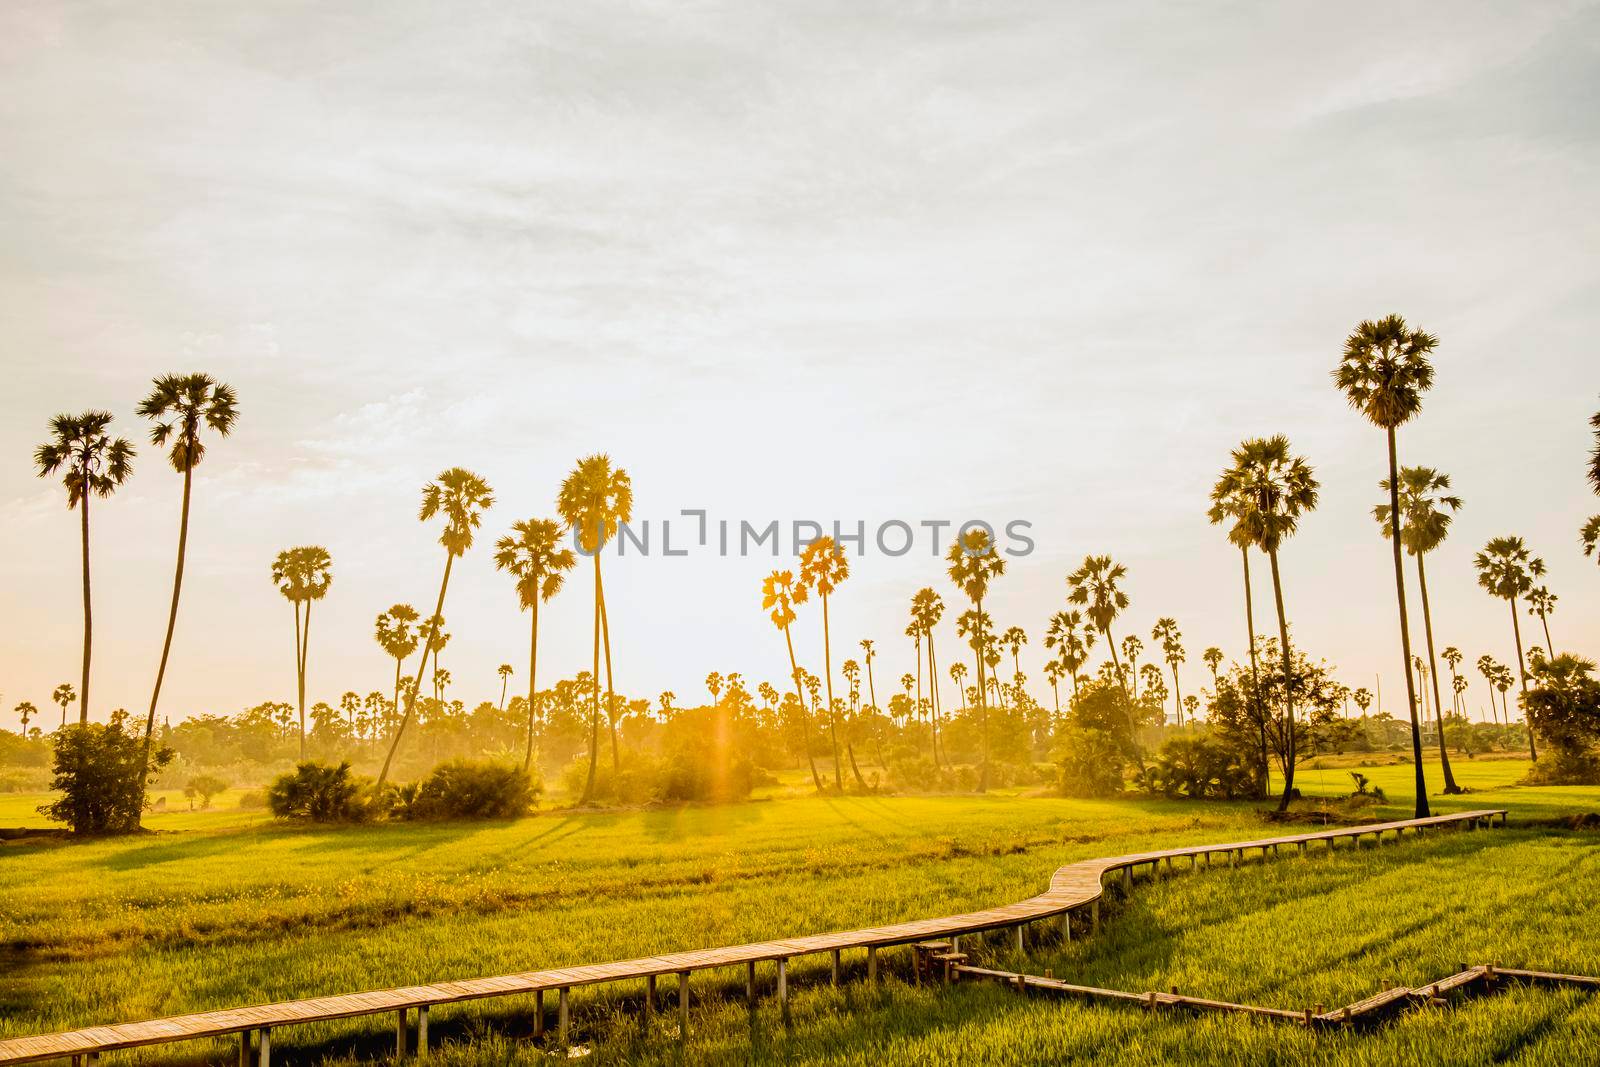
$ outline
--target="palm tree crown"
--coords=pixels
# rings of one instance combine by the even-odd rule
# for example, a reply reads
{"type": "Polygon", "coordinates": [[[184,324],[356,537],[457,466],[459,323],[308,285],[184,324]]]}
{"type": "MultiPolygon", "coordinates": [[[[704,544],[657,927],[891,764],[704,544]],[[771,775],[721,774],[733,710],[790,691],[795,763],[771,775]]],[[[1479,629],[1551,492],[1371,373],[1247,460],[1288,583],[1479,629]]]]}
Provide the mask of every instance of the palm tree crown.
{"type": "Polygon", "coordinates": [[[1474,562],[1479,585],[1493,596],[1514,600],[1526,594],[1533,588],[1530,567],[1533,561],[1523,539],[1517,536],[1503,536],[1491,539],[1475,557],[1474,562]]]}
{"type": "Polygon", "coordinates": [[[1129,597],[1119,586],[1127,575],[1126,566],[1114,562],[1110,555],[1087,556],[1082,565],[1067,578],[1070,602],[1084,607],[1091,623],[1104,634],[1119,614],[1129,606],[1129,597]]]}
{"type": "Polygon", "coordinates": [[[1250,543],[1269,553],[1276,551],[1282,541],[1295,532],[1301,517],[1316,508],[1320,486],[1304,457],[1291,456],[1289,440],[1282,434],[1248,440],[1232,451],[1233,466],[1224,471],[1213,490],[1214,513],[1236,519],[1235,531],[1230,537],[1247,536],[1250,543]]]}
{"type": "Polygon", "coordinates": [[[175,471],[182,473],[190,471],[204,458],[206,448],[199,435],[202,425],[225,437],[230,433],[237,418],[237,397],[232,387],[203,372],[185,375],[164,375],[154,380],[152,391],[139,406],[138,414],[155,421],[150,432],[151,442],[160,447],[171,445],[169,459],[175,471]]]}
{"type": "Polygon", "coordinates": [[[596,454],[582,458],[563,481],[558,494],[557,511],[574,532],[579,550],[586,555],[595,554],[617,534],[619,525],[631,520],[632,495],[631,478],[624,469],[614,468],[608,454],[596,454]]]}
{"type": "Polygon", "coordinates": [[[998,552],[988,531],[982,528],[974,528],[964,532],[952,544],[947,554],[948,576],[972,601],[979,602],[985,597],[991,580],[1005,574],[1005,562],[998,552]]]}
{"type": "Polygon", "coordinates": [[[535,600],[548,601],[561,589],[566,573],[576,565],[576,555],[572,549],[561,546],[562,526],[549,518],[514,521],[511,534],[500,537],[496,545],[495,564],[497,568],[508,572],[517,580],[517,590],[521,607],[526,610],[534,606],[535,600]]]}
{"type": "Polygon", "coordinates": [[[447,522],[439,537],[439,542],[451,556],[461,556],[472,547],[475,530],[481,525],[482,512],[493,505],[492,489],[482,477],[463,468],[455,467],[441,472],[435,480],[424,487],[418,520],[425,522],[442,515],[447,522]]]}
{"type": "Polygon", "coordinates": [[[1346,339],[1342,360],[1333,373],[1335,383],[1345,394],[1350,405],[1380,428],[1393,429],[1414,417],[1421,410],[1421,397],[1432,385],[1434,372],[1428,356],[1439,344],[1436,337],[1423,331],[1410,329],[1401,315],[1390,315],[1381,319],[1362,321],[1346,339]]]}
{"type": "Polygon", "coordinates": [[[77,416],[57,415],[50,422],[51,440],[35,449],[35,459],[39,477],[49,477],[60,471],[64,471],[63,482],[67,490],[69,509],[76,507],[87,494],[107,498],[131,476],[135,449],[127,439],[111,437],[109,429],[113,416],[106,411],[89,411],[77,416]]]}
{"type": "MultiPolygon", "coordinates": [[[[1402,523],[1401,544],[1413,556],[1432,552],[1447,536],[1453,513],[1462,507],[1462,498],[1448,493],[1451,484],[1449,476],[1425,467],[1403,467],[1400,472],[1399,484],[1400,516],[1402,523]]],[[[1373,507],[1373,515],[1382,528],[1385,538],[1392,535],[1391,508],[1386,502],[1373,507]]],[[[1379,487],[1387,494],[1390,488],[1389,479],[1382,479],[1379,487]]]]}

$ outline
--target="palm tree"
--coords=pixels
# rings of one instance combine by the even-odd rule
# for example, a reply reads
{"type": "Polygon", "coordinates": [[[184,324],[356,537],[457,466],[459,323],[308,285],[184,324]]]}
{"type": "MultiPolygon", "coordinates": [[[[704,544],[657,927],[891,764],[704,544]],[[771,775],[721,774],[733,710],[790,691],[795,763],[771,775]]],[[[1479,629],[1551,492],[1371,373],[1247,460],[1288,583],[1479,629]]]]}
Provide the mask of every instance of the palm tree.
{"type": "MultiPolygon", "coordinates": [[[[912,639],[914,647],[914,659],[917,665],[915,674],[906,673],[905,678],[912,680],[915,688],[916,696],[912,705],[919,719],[923,706],[923,699],[921,693],[922,667],[922,630],[919,624],[913,618],[904,631],[904,636],[912,639]]],[[[911,693],[908,688],[908,698],[911,693]]]]}
{"type": "Polygon", "coordinates": [[[1083,616],[1079,611],[1071,610],[1052,615],[1044,642],[1046,647],[1057,650],[1063,668],[1072,681],[1074,698],[1078,695],[1080,678],[1096,639],[1094,630],[1085,626],[1083,616]]]}
{"type": "Polygon", "coordinates": [[[77,416],[57,415],[50,422],[51,440],[35,449],[35,460],[39,477],[44,478],[62,471],[69,511],[76,507],[80,513],[83,626],[81,681],[80,723],[88,723],[90,711],[90,676],[92,637],[92,610],[90,554],[90,497],[108,498],[131,476],[135,450],[128,440],[110,436],[111,412],[89,411],[77,416]]]}
{"type": "MultiPolygon", "coordinates": [[[[1243,504],[1239,520],[1258,548],[1268,556],[1277,612],[1285,696],[1284,729],[1285,747],[1283,792],[1278,810],[1286,810],[1292,795],[1296,755],[1293,679],[1289,633],[1283,598],[1278,553],[1283,540],[1293,535],[1301,518],[1315,509],[1319,486],[1312,469],[1303,457],[1291,456],[1289,441],[1284,435],[1247,440],[1232,452],[1233,467],[1225,471],[1212,497],[1243,504]]],[[[1426,806],[1426,796],[1419,793],[1419,804],[1426,806]]]]}
{"type": "Polygon", "coordinates": [[[1591,486],[1596,493],[1600,495],[1600,411],[1590,417],[1590,424],[1594,431],[1595,441],[1590,454],[1590,462],[1587,474],[1591,486]]]}
{"type": "MultiPolygon", "coordinates": [[[[941,620],[944,610],[944,604],[938,593],[932,587],[923,587],[912,598],[911,615],[913,623],[922,636],[928,662],[928,684],[930,700],[930,720],[934,761],[936,769],[940,764],[940,729],[940,700],[937,664],[934,643],[934,629],[941,620]]],[[[919,693],[922,662],[919,651],[918,667],[919,693]]]]}
{"type": "MultiPolygon", "coordinates": [[[[1522,694],[1526,695],[1526,671],[1517,610],[1517,599],[1533,589],[1531,569],[1533,562],[1522,538],[1514,535],[1492,538],[1476,556],[1474,562],[1480,587],[1494,596],[1506,599],[1511,610],[1518,661],[1518,676],[1522,694]]],[[[1531,759],[1538,760],[1533,726],[1530,720],[1527,724],[1531,759]]]]}
{"type": "Polygon", "coordinates": [[[1339,366],[1333,372],[1334,383],[1345,395],[1349,405],[1386,433],[1388,456],[1389,526],[1400,626],[1402,663],[1411,718],[1417,818],[1429,815],[1421,750],[1420,724],[1416,716],[1416,695],[1409,665],[1412,655],[1403,573],[1400,492],[1396,429],[1420,413],[1423,394],[1432,386],[1434,371],[1428,357],[1438,344],[1436,336],[1409,327],[1401,316],[1392,314],[1381,319],[1362,321],[1347,338],[1339,366]]]}
{"type": "Polygon", "coordinates": [[[393,709],[398,712],[403,661],[415,650],[422,635],[412,628],[420,616],[411,605],[398,603],[376,617],[375,638],[386,654],[395,660],[394,692],[393,709]]]}
{"type": "MultiPolygon", "coordinates": [[[[1456,687],[1456,682],[1460,679],[1459,666],[1464,657],[1460,650],[1454,646],[1447,646],[1440,654],[1440,658],[1446,662],[1450,670],[1452,679],[1452,689],[1459,695],[1460,689],[1456,687]]],[[[1461,701],[1453,698],[1452,707],[1453,714],[1462,714],[1461,701]]]]}
{"type": "Polygon", "coordinates": [[[1108,646],[1115,671],[1125,691],[1127,683],[1110,629],[1117,616],[1128,607],[1130,600],[1119,584],[1126,578],[1126,567],[1114,562],[1109,555],[1086,557],[1080,568],[1067,577],[1070,602],[1085,607],[1089,621],[1101,634],[1108,646]]]}
{"type": "Polygon", "coordinates": [[[1138,658],[1143,649],[1142,641],[1136,635],[1130,634],[1124,637],[1121,643],[1123,654],[1128,663],[1129,680],[1131,687],[1131,695],[1136,699],[1138,695],[1139,667],[1138,658]]]}
{"type": "Polygon", "coordinates": [[[977,679],[982,679],[975,688],[976,704],[980,718],[981,750],[979,792],[986,790],[987,782],[986,768],[988,756],[987,710],[991,692],[990,687],[996,686],[991,670],[1000,657],[989,648],[993,639],[992,622],[987,612],[969,608],[956,619],[956,633],[966,639],[978,665],[977,679]]]}
{"type": "Polygon", "coordinates": [[[1490,691],[1491,716],[1497,719],[1498,717],[1494,702],[1494,691],[1501,667],[1489,654],[1483,654],[1476,660],[1476,667],[1485,679],[1490,691]]]}
{"type": "Polygon", "coordinates": [[[21,736],[27,738],[29,722],[39,713],[37,707],[29,701],[22,701],[13,709],[19,717],[21,722],[21,736]]]}
{"type": "MultiPolygon", "coordinates": [[[[1453,778],[1442,728],[1442,705],[1434,644],[1424,561],[1426,554],[1437,548],[1447,536],[1453,513],[1462,507],[1462,499],[1449,493],[1450,477],[1427,467],[1403,467],[1400,472],[1399,500],[1401,540],[1405,549],[1416,561],[1425,628],[1425,642],[1428,653],[1428,673],[1432,679],[1434,713],[1441,717],[1441,727],[1438,738],[1445,794],[1458,794],[1462,791],[1453,778]]],[[[1390,505],[1385,503],[1373,507],[1373,513],[1385,536],[1390,537],[1396,524],[1391,522],[1390,505]]],[[[1380,482],[1380,488],[1388,493],[1392,486],[1385,480],[1380,482]]]]}
{"type": "Polygon", "coordinates": [[[446,551],[446,560],[434,612],[429,620],[414,684],[406,691],[405,709],[395,730],[376,784],[379,791],[385,783],[397,749],[414,712],[416,699],[430,650],[435,650],[442,621],[442,613],[454,560],[473,546],[474,532],[481,524],[482,513],[493,505],[493,492],[486,480],[471,471],[458,467],[445,470],[422,490],[419,521],[427,522],[441,515],[446,522],[438,541],[446,551]]]}
{"type": "Polygon", "coordinates": [[[1256,544],[1252,525],[1249,520],[1254,508],[1254,501],[1244,484],[1226,470],[1213,487],[1207,515],[1213,526],[1232,520],[1227,536],[1229,542],[1240,550],[1241,555],[1251,688],[1249,698],[1258,727],[1258,752],[1263,796],[1270,795],[1270,764],[1265,726],[1266,714],[1260,688],[1258,658],[1253,620],[1253,589],[1250,572],[1250,549],[1256,544]]]}
{"type": "Polygon", "coordinates": [[[1217,646],[1208,646],[1202,654],[1202,660],[1207,666],[1213,676],[1213,686],[1214,692],[1220,683],[1219,674],[1219,667],[1224,658],[1222,651],[1217,646]]]}
{"type": "Polygon", "coordinates": [[[1054,712],[1058,717],[1060,715],[1059,682],[1066,673],[1066,669],[1059,660],[1050,660],[1045,664],[1044,671],[1045,676],[1052,689],[1054,712]]]}
{"type": "Polygon", "coordinates": [[[998,643],[1009,651],[1013,658],[1014,674],[1021,674],[1020,665],[1020,649],[1028,643],[1027,635],[1021,627],[1012,626],[1002,633],[998,643]]]}
{"type": "Polygon", "coordinates": [[[949,673],[958,690],[959,710],[964,712],[966,708],[965,688],[963,684],[967,671],[964,662],[957,661],[950,666],[949,673]]]}
{"type": "Polygon", "coordinates": [[[1529,615],[1540,618],[1546,639],[1546,643],[1552,657],[1557,654],[1548,627],[1548,615],[1552,613],[1559,598],[1545,586],[1541,585],[1529,591],[1526,598],[1529,608],[1529,615]]]}
{"type": "MultiPolygon", "coordinates": [[[[520,607],[531,612],[531,631],[529,656],[528,711],[525,745],[524,772],[531,767],[537,700],[537,664],[540,604],[552,598],[563,586],[566,573],[576,566],[576,556],[572,549],[561,546],[562,527],[556,521],[548,519],[529,519],[513,522],[512,533],[500,537],[496,545],[495,565],[515,578],[520,607]]],[[[504,679],[512,671],[509,664],[501,667],[503,680],[502,707],[504,702],[504,679]]]]}
{"type": "Polygon", "coordinates": [[[295,657],[300,736],[299,740],[300,760],[306,759],[305,698],[310,619],[312,602],[323,598],[331,585],[331,556],[326,548],[319,546],[302,546],[281,551],[271,566],[271,579],[280,592],[293,605],[295,622],[295,657]],[[304,619],[302,623],[302,605],[304,605],[304,619]]]}
{"type": "Polygon", "coordinates": [[[207,449],[200,436],[203,426],[226,438],[237,420],[237,399],[233,388],[203,373],[186,375],[164,375],[154,380],[152,392],[140,403],[138,414],[154,421],[149,438],[159,448],[170,444],[169,459],[175,471],[183,475],[180,527],[171,604],[160,661],[147,717],[141,764],[141,784],[147,780],[156,710],[174,635],[184,569],[192,486],[193,470],[203,459],[207,449]]]}
{"type": "Polygon", "coordinates": [[[795,685],[803,745],[816,789],[822,792],[823,786],[812,752],[810,726],[806,718],[806,703],[802,687],[803,674],[795,658],[790,628],[796,617],[794,605],[804,602],[809,594],[804,584],[796,585],[792,570],[774,570],[762,583],[762,610],[767,611],[772,622],[784,634],[791,667],[791,678],[795,685]]]}
{"type": "Polygon", "coordinates": [[[1005,562],[998,552],[987,528],[976,527],[963,531],[952,544],[947,553],[948,577],[973,603],[972,611],[964,613],[961,618],[969,621],[963,636],[969,636],[977,664],[976,678],[980,704],[981,759],[978,792],[986,792],[988,780],[987,698],[985,692],[985,654],[989,637],[987,616],[983,610],[983,600],[992,581],[1005,573],[1005,562]]]}
{"type": "Polygon", "coordinates": [[[1179,665],[1186,661],[1186,653],[1181,642],[1182,636],[1174,619],[1170,617],[1159,618],[1152,630],[1152,640],[1160,645],[1164,658],[1171,670],[1174,682],[1174,703],[1178,727],[1183,725],[1182,698],[1178,672],[1179,665]]]}
{"type": "MultiPolygon", "coordinates": [[[[600,559],[605,544],[616,536],[620,525],[631,520],[632,493],[630,477],[625,470],[613,466],[608,455],[594,454],[580,460],[563,482],[558,495],[557,511],[577,537],[579,551],[592,558],[594,574],[594,616],[593,673],[598,677],[600,652],[603,639],[605,657],[607,704],[609,709],[614,692],[611,652],[600,559]]],[[[592,801],[598,756],[599,692],[596,685],[592,707],[589,769],[582,804],[592,801]]],[[[611,733],[614,771],[620,770],[620,756],[614,724],[611,733]]]]}
{"type": "Polygon", "coordinates": [[[1588,519],[1580,531],[1580,538],[1583,551],[1585,556],[1593,556],[1600,562],[1600,513],[1588,519]]]}
{"type": "Polygon", "coordinates": [[[863,650],[863,662],[865,666],[867,675],[869,700],[873,711],[876,715],[877,710],[872,665],[875,658],[874,642],[870,639],[863,639],[858,643],[863,650]]]}
{"type": "MultiPolygon", "coordinates": [[[[834,763],[836,789],[842,791],[842,768],[840,764],[840,750],[837,732],[837,721],[832,688],[831,659],[831,635],[829,619],[829,596],[849,575],[848,561],[842,549],[831,536],[823,536],[807,545],[800,555],[800,581],[803,586],[816,592],[821,602],[824,633],[824,678],[834,763]]],[[[865,786],[857,771],[858,784],[865,786]]]]}
{"type": "Polygon", "coordinates": [[[1352,698],[1360,710],[1364,719],[1372,702],[1373,696],[1371,692],[1363,687],[1359,687],[1352,694],[1352,698]]]}
{"type": "Polygon", "coordinates": [[[502,691],[499,703],[499,711],[503,712],[505,707],[505,702],[509,678],[514,672],[513,666],[509,663],[502,663],[497,669],[497,674],[500,678],[502,682],[502,691]]]}
{"type": "Polygon", "coordinates": [[[66,726],[67,710],[68,706],[78,698],[71,683],[62,683],[55,688],[52,695],[52,700],[62,708],[61,729],[66,726]]]}

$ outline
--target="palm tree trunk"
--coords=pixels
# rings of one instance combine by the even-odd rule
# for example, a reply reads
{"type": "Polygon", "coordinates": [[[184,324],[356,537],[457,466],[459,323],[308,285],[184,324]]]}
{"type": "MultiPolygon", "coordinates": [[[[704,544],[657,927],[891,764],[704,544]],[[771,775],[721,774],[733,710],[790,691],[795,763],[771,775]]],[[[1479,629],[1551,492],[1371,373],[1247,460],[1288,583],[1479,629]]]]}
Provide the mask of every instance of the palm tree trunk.
{"type": "MultiPolygon", "coordinates": [[[[1541,611],[1539,615],[1546,639],[1546,645],[1549,657],[1553,660],[1557,653],[1548,627],[1547,616],[1545,612],[1541,611]]],[[[87,673],[85,673],[85,679],[84,683],[87,687],[87,673]]],[[[87,568],[85,574],[85,579],[87,583],[87,568]]]]}
{"type": "Polygon", "coordinates": [[[591,679],[592,689],[591,722],[591,732],[589,748],[589,764],[584,792],[580,800],[581,807],[591,804],[594,794],[597,768],[599,733],[599,681],[601,612],[602,596],[599,553],[598,546],[593,554],[594,574],[593,644],[591,679]]]}
{"type": "Polygon", "coordinates": [[[394,697],[392,707],[392,714],[398,717],[399,711],[399,699],[401,679],[402,661],[401,657],[396,657],[396,663],[394,685],[394,697]]]}
{"type": "MultiPolygon", "coordinates": [[[[294,650],[297,700],[302,720],[304,713],[302,660],[303,656],[301,610],[301,601],[297,598],[291,598],[290,602],[293,610],[295,627],[294,638],[294,650]]],[[[300,748],[300,761],[305,761],[303,737],[300,748]]]]}
{"type": "Polygon", "coordinates": [[[86,483],[80,500],[81,516],[82,579],[83,614],[84,618],[80,694],[80,724],[88,724],[90,712],[90,677],[92,634],[92,618],[90,562],[89,513],[90,493],[86,483]]]}
{"type": "MultiPolygon", "coordinates": [[[[1523,648],[1520,636],[1520,625],[1517,613],[1517,597],[1514,595],[1508,598],[1511,610],[1518,660],[1518,677],[1521,695],[1525,697],[1527,692],[1523,648]]],[[[1524,721],[1528,736],[1531,760],[1537,761],[1537,751],[1533,728],[1524,706],[1524,721]]],[[[1509,723],[1509,714],[1507,710],[1507,720],[1509,723]]]]}
{"type": "Polygon", "coordinates": [[[532,619],[530,645],[528,711],[525,757],[523,768],[525,775],[530,770],[533,750],[533,741],[535,718],[535,710],[538,622],[539,603],[540,599],[539,590],[536,584],[531,607],[532,619]]]}
{"type": "Polygon", "coordinates": [[[454,555],[447,548],[447,561],[443,573],[435,611],[430,621],[428,633],[423,644],[415,683],[407,695],[406,708],[396,728],[375,786],[375,792],[380,792],[385,783],[400,742],[414,712],[417,695],[420,691],[420,683],[427,666],[430,646],[436,641],[441,615],[453,563],[454,555]]]}
{"type": "Polygon", "coordinates": [[[791,664],[791,674],[797,696],[804,751],[807,757],[815,788],[820,792],[824,789],[812,753],[811,732],[805,700],[801,685],[799,669],[795,658],[789,626],[785,626],[784,631],[788,653],[791,664]]]}
{"type": "Polygon", "coordinates": [[[1398,486],[1399,482],[1395,429],[1391,427],[1387,429],[1390,536],[1396,584],[1405,684],[1407,692],[1407,705],[1411,723],[1415,797],[1414,818],[1424,818],[1430,815],[1423,764],[1420,725],[1417,713],[1417,697],[1410,667],[1412,658],[1404,583],[1398,486]]]}
{"type": "Polygon", "coordinates": [[[831,682],[831,642],[829,624],[828,595],[823,594],[821,598],[824,625],[825,671],[826,696],[828,703],[828,709],[830,736],[833,753],[836,790],[842,793],[842,761],[837,729],[837,716],[833,701],[831,682]]]}
{"type": "Polygon", "coordinates": [[[1260,692],[1258,661],[1253,623],[1253,594],[1249,567],[1248,544],[1240,547],[1242,556],[1248,645],[1254,713],[1258,728],[1258,739],[1261,776],[1261,796],[1263,800],[1270,795],[1270,762],[1265,721],[1265,711],[1260,692]]]}
{"type": "Polygon", "coordinates": [[[876,703],[871,658],[870,656],[864,656],[869,684],[869,699],[871,703],[873,719],[873,731],[874,749],[880,768],[887,769],[882,753],[881,744],[881,722],[876,703]]]}
{"type": "Polygon", "coordinates": [[[300,733],[300,761],[306,760],[306,731],[305,696],[308,660],[310,622],[312,606],[312,600],[306,601],[304,632],[299,657],[298,693],[300,733]]]}
{"type": "Polygon", "coordinates": [[[600,615],[601,629],[605,658],[607,695],[606,710],[613,760],[613,773],[620,773],[620,750],[616,722],[618,714],[614,689],[608,618],[602,587],[600,601],[600,615]]]}
{"type": "Polygon", "coordinates": [[[507,675],[502,675],[502,695],[499,704],[499,711],[504,712],[509,676],[507,675]]]}
{"type": "MultiPolygon", "coordinates": [[[[919,630],[914,643],[916,665],[916,702],[914,706],[916,715],[920,718],[923,698],[922,693],[922,672],[924,660],[921,634],[919,630]]],[[[936,768],[938,764],[936,741],[933,734],[931,707],[930,703],[929,723],[930,727],[930,748],[936,768]]]]}
{"type": "Polygon", "coordinates": [[[1177,724],[1181,730],[1183,726],[1182,698],[1176,659],[1170,662],[1170,664],[1174,680],[1174,690],[1175,708],[1177,724]]]}
{"type": "MultiPolygon", "coordinates": [[[[975,642],[975,657],[977,661],[977,680],[979,703],[981,749],[978,793],[986,793],[988,784],[988,758],[989,750],[987,720],[987,709],[988,697],[985,687],[984,661],[986,650],[986,641],[975,642]]],[[[974,600],[977,623],[981,632],[983,611],[981,597],[974,600]]]]}
{"type": "Polygon", "coordinates": [[[1118,657],[1116,646],[1108,626],[1102,629],[1102,633],[1111,653],[1113,666],[1128,702],[1126,713],[1129,727],[1129,739],[1138,768],[1142,772],[1145,768],[1142,753],[1142,748],[1138,736],[1138,728],[1133,705],[1134,696],[1129,693],[1128,685],[1118,657]]]}
{"type": "Polygon", "coordinates": [[[146,794],[155,715],[173,638],[180,597],[186,550],[187,529],[190,512],[192,481],[192,465],[185,465],[180,522],[180,531],[173,588],[168,621],[157,675],[147,716],[146,729],[142,748],[140,782],[141,812],[146,794]]]}
{"type": "Polygon", "coordinates": [[[1448,756],[1442,717],[1442,704],[1431,623],[1431,612],[1427,588],[1423,554],[1419,553],[1416,557],[1419,580],[1419,592],[1424,615],[1425,637],[1430,666],[1435,714],[1438,726],[1438,739],[1444,784],[1443,792],[1449,796],[1463,792],[1454,779],[1448,756]]]}
{"type": "Polygon", "coordinates": [[[1281,580],[1276,549],[1268,550],[1271,575],[1273,582],[1275,606],[1279,625],[1285,692],[1285,751],[1283,761],[1284,784],[1278,810],[1286,812],[1292,796],[1296,757],[1296,732],[1295,727],[1291,649],[1282,595],[1281,580]]]}

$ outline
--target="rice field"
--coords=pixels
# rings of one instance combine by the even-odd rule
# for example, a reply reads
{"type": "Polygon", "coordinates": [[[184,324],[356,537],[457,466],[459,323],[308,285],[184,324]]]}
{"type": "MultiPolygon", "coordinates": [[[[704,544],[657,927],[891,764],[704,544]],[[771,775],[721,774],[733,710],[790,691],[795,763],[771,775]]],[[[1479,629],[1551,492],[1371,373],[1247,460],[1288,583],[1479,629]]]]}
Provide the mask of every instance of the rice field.
{"type": "MultiPolygon", "coordinates": [[[[79,844],[33,843],[0,848],[0,1037],[245,1003],[600,960],[894,921],[995,904],[1037,892],[1055,867],[1079,858],[1268,833],[1253,806],[1135,800],[1081,801],[1042,796],[822,798],[778,794],[737,806],[580,814],[558,811],[510,823],[312,829],[280,826],[225,794],[211,811],[157,815],[155,836],[79,844]]],[[[998,936],[985,950],[995,964],[1128,990],[1165,989],[1283,1007],[1342,1004],[1376,991],[1382,980],[1418,985],[1472,961],[1600,974],[1600,857],[1593,834],[1525,824],[1600,808],[1600,789],[1520,788],[1521,762],[1473,760],[1457,768],[1472,794],[1436,800],[1436,808],[1511,807],[1511,830],[1435,836],[1382,851],[1343,852],[1143,884],[1127,903],[1109,911],[1100,938],[1066,945],[1042,934],[1022,960],[998,936]]],[[[1523,990],[1454,1009],[1414,1013],[1369,1035],[1319,1035],[1239,1018],[1192,1019],[1035,999],[983,985],[941,990],[906,985],[904,954],[889,953],[889,978],[879,990],[854,980],[829,988],[825,961],[798,964],[787,1028],[769,995],[754,1012],[743,1003],[741,975],[696,975],[692,1034],[680,1042],[671,1011],[641,1029],[638,988],[587,990],[575,999],[578,1048],[598,1062],[1095,1063],[1571,1063],[1600,1044],[1600,1004],[1579,995],[1523,990]]],[[[543,1061],[550,1055],[530,1039],[529,1003],[514,998],[435,1011],[435,1059],[466,1064],[543,1061]]],[[[382,1057],[393,1041],[386,1018],[281,1030],[278,1049],[295,1062],[382,1057]]],[[[1408,814],[1409,767],[1362,769],[1391,799],[1373,818],[1408,814]]],[[[232,1062],[232,1046],[198,1043],[109,1058],[232,1062]]],[[[1308,806],[1350,791],[1347,770],[1302,770],[1308,806]]],[[[12,812],[39,799],[0,795],[0,825],[17,825],[12,812]]]]}

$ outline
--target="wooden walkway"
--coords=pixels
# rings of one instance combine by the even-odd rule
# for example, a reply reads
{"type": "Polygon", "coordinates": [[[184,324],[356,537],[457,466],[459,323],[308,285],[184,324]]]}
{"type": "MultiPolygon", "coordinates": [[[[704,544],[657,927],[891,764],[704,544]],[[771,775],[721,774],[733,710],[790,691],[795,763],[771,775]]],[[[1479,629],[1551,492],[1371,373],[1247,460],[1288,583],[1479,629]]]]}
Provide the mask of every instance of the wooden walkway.
{"type": "Polygon", "coordinates": [[[1600,977],[1504,968],[1488,965],[1466,967],[1443,979],[1420,987],[1387,986],[1377,994],[1329,1011],[1320,1004],[1295,1010],[1228,1002],[1179,994],[1176,987],[1169,992],[1150,991],[1139,993],[1070,984],[1056,979],[958,964],[949,969],[951,978],[968,977],[996,981],[1023,994],[1037,992],[1140,1007],[1145,1009],[1172,1008],[1196,1012],[1234,1013],[1327,1029],[1369,1025],[1386,1019],[1406,1007],[1449,1003],[1458,994],[1497,991],[1507,981],[1515,983],[1574,987],[1600,993],[1600,977]]]}
{"type": "Polygon", "coordinates": [[[945,937],[959,949],[959,937],[1003,928],[1014,931],[1019,947],[1026,924],[1058,918],[1063,936],[1072,937],[1072,915],[1087,911],[1090,930],[1098,930],[1100,903],[1108,875],[1117,875],[1129,889],[1141,868],[1153,879],[1183,860],[1192,867],[1225,859],[1231,867],[1254,852],[1264,859],[1286,849],[1335,848],[1340,842],[1357,849],[1367,837],[1376,846],[1388,838],[1445,827],[1472,829],[1506,821],[1506,811],[1495,808],[1240,842],[1193,846],[1081,861],[1056,870],[1045,892],[1016,903],[968,913],[862,929],[604,963],[322,997],[0,1040],[0,1066],[63,1058],[94,1060],[105,1051],[238,1035],[240,1067],[249,1064],[253,1045],[259,1067],[270,1067],[272,1036],[276,1028],[359,1016],[394,1014],[397,1054],[406,1055],[415,1018],[415,1051],[426,1051],[430,1008],[476,999],[533,994],[536,1032],[542,1036],[546,1022],[544,993],[556,994],[558,1036],[565,1044],[570,1026],[570,991],[580,986],[644,980],[647,1011],[655,1004],[658,978],[676,977],[680,1026],[687,1033],[690,975],[700,970],[743,967],[748,997],[755,998],[757,963],[776,964],[776,997],[787,1010],[788,962],[796,957],[829,954],[837,981],[842,951],[865,949],[869,981],[877,979],[879,951],[945,937]]]}

